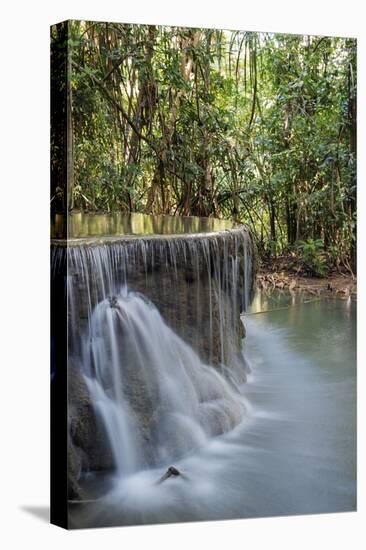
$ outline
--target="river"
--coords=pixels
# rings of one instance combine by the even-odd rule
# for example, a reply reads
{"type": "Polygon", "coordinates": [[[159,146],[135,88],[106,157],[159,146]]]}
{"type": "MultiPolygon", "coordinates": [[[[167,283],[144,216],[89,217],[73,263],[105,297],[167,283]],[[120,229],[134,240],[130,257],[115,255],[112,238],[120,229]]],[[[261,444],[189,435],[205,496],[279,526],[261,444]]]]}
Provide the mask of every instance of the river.
{"type": "Polygon", "coordinates": [[[162,523],[184,521],[210,520],[351,511],[356,509],[356,303],[349,300],[296,300],[293,306],[288,296],[278,293],[269,298],[258,292],[244,321],[246,327],[245,352],[251,371],[242,390],[246,414],[244,419],[235,429],[223,436],[212,438],[202,447],[172,464],[183,474],[157,483],[166,468],[144,470],[123,478],[108,478],[109,490],[95,502],[70,507],[70,526],[78,527],[162,523]]]}

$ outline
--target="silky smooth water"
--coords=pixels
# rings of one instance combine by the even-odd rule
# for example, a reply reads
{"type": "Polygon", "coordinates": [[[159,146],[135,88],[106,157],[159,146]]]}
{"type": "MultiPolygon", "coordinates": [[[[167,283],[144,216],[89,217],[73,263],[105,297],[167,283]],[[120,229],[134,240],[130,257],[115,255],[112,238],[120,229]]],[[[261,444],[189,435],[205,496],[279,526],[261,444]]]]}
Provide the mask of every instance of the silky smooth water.
{"type": "Polygon", "coordinates": [[[239,424],[224,435],[211,437],[172,463],[161,461],[157,467],[144,468],[122,475],[118,473],[109,479],[106,494],[95,502],[69,508],[71,526],[78,527],[242,518],[312,513],[348,511],[356,509],[356,304],[348,300],[316,300],[279,310],[289,300],[276,297],[268,303],[259,296],[244,319],[247,331],[245,354],[252,368],[247,383],[239,388],[247,412],[239,424]],[[184,474],[161,483],[156,482],[171,464],[184,474]],[[258,313],[258,307],[265,306],[274,311],[258,313]]]}
{"type": "Polygon", "coordinates": [[[241,369],[231,369],[226,378],[213,367],[204,364],[193,350],[167,326],[156,307],[141,294],[130,292],[125,288],[120,294],[99,303],[92,314],[89,336],[83,340],[84,344],[82,365],[92,402],[99,413],[106,429],[114,457],[117,475],[122,479],[132,473],[140,471],[151,463],[161,465],[174,458],[179,458],[193,450],[204,446],[211,436],[229,431],[244,418],[245,408],[240,389],[243,379],[241,369]],[[143,442],[148,423],[149,427],[149,442],[143,442]]]}
{"type": "MultiPolygon", "coordinates": [[[[88,235],[88,241],[78,238],[67,242],[67,249],[62,241],[58,241],[52,251],[52,266],[56,273],[61,262],[67,263],[67,274],[69,354],[77,353],[80,346],[80,339],[89,338],[80,327],[80,320],[91,322],[94,309],[100,302],[120,293],[123,286],[133,291],[138,290],[151,299],[164,315],[169,304],[174,313],[170,315],[170,323],[186,341],[198,340],[198,329],[192,337],[192,321],[187,324],[186,311],[194,312],[194,322],[206,334],[209,351],[208,359],[211,364],[215,346],[221,349],[221,362],[227,366],[232,362],[229,356],[236,350],[228,350],[227,342],[230,337],[236,338],[240,326],[239,313],[249,305],[252,286],[253,247],[250,236],[245,226],[238,226],[230,231],[214,231],[204,235],[189,232],[167,237],[159,234],[152,236],[146,235],[142,238],[135,238],[131,235],[115,237],[110,234],[96,238],[88,235]],[[214,326],[218,319],[219,329],[214,343],[214,326]],[[230,308],[226,307],[230,300],[230,308]]],[[[206,219],[194,218],[196,222],[204,223],[206,219]]]]}

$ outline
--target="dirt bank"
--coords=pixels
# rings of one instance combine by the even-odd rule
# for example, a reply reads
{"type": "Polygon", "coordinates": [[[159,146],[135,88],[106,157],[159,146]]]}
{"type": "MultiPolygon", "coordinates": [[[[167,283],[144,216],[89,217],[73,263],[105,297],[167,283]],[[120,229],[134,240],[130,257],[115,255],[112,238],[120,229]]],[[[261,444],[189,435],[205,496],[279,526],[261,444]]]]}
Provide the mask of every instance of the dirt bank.
{"type": "Polygon", "coordinates": [[[257,287],[267,291],[276,289],[283,290],[296,291],[300,290],[315,296],[325,295],[337,295],[341,297],[356,299],[357,295],[357,279],[348,272],[334,271],[330,272],[326,277],[321,278],[306,275],[297,270],[287,266],[285,260],[277,260],[270,263],[265,262],[261,262],[257,276],[257,287]]]}

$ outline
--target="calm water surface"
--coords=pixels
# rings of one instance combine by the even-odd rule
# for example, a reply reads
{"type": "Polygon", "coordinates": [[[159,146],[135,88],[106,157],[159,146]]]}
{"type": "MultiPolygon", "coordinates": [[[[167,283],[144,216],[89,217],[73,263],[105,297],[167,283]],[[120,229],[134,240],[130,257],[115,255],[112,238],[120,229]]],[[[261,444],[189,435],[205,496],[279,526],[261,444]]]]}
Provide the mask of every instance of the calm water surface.
{"type": "Polygon", "coordinates": [[[213,439],[203,449],[173,464],[184,473],[184,477],[172,478],[159,485],[155,484],[166,468],[143,471],[123,480],[111,479],[109,492],[95,504],[71,508],[71,522],[74,527],[205,520],[348,511],[356,509],[356,304],[350,301],[334,300],[316,300],[282,309],[292,298],[277,294],[268,299],[262,294],[257,294],[250,314],[245,316],[246,333],[245,350],[252,371],[243,390],[248,415],[242,424],[226,436],[213,439]],[[257,314],[264,309],[273,310],[257,314]]]}
{"type": "Polygon", "coordinates": [[[107,237],[153,235],[165,235],[191,233],[204,233],[232,229],[236,224],[231,221],[212,218],[189,217],[157,215],[148,215],[140,213],[125,214],[118,212],[110,214],[93,214],[81,213],[69,214],[66,225],[66,217],[60,214],[55,215],[51,224],[51,234],[54,239],[63,239],[67,236],[71,239],[98,237],[107,237]]]}

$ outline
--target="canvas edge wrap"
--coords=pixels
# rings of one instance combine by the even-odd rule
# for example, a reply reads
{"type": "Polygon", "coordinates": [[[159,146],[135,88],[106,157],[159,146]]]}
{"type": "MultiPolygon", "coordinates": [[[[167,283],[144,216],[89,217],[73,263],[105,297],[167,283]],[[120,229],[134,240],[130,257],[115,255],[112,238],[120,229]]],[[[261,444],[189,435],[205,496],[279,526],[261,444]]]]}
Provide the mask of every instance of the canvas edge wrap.
{"type": "MultiPolygon", "coordinates": [[[[67,293],[66,287],[67,267],[66,255],[57,273],[51,271],[51,317],[50,321],[51,335],[51,413],[50,426],[51,430],[50,439],[51,444],[50,515],[50,523],[68,529],[67,449],[67,293]]],[[[68,90],[69,86],[68,69],[68,50],[69,28],[68,21],[51,26],[50,49],[51,58],[50,67],[51,80],[50,85],[51,113],[51,160],[50,164],[51,216],[58,212],[67,212],[68,152],[68,134],[67,130],[68,108],[68,90]]],[[[65,226],[65,238],[68,233],[65,226]]],[[[52,249],[51,251],[51,269],[52,267],[52,249]]]]}

